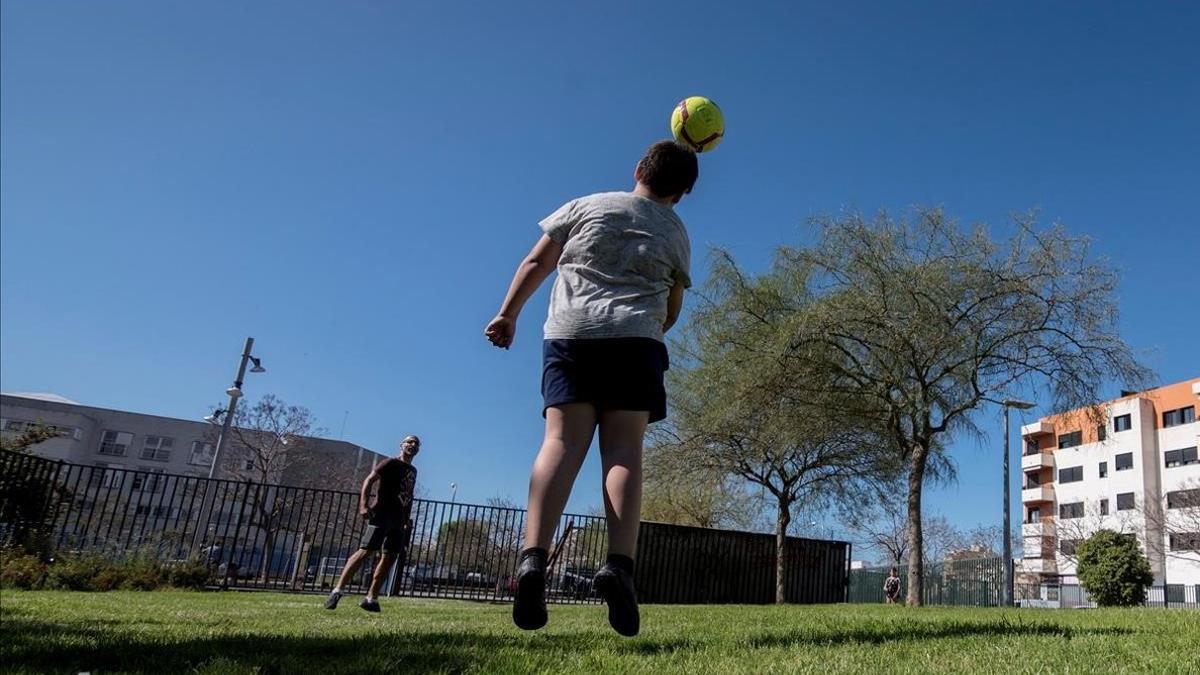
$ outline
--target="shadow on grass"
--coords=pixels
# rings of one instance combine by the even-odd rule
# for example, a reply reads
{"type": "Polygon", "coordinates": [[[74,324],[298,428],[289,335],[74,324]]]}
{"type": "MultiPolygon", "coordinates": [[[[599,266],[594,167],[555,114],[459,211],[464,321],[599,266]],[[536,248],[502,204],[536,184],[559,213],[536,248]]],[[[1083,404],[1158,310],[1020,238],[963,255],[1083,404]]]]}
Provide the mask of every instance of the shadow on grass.
{"type": "MultiPolygon", "coordinates": [[[[452,672],[522,669],[564,653],[600,649],[646,657],[713,647],[713,643],[704,637],[680,639],[597,640],[595,635],[538,635],[528,639],[513,635],[446,631],[384,634],[375,633],[354,637],[331,637],[311,634],[282,636],[248,634],[184,637],[160,634],[144,628],[145,622],[110,621],[105,628],[44,621],[24,613],[5,611],[0,631],[4,669],[19,668],[32,671],[79,672],[181,672],[252,671],[262,673],[291,672],[351,672],[355,671],[452,672]],[[122,623],[136,624],[140,630],[130,633],[119,628],[122,623]]],[[[841,644],[880,644],[895,641],[934,640],[970,637],[1047,636],[1068,639],[1081,636],[1132,634],[1132,630],[1106,627],[1084,628],[1045,623],[1001,622],[912,622],[827,629],[818,627],[756,637],[743,644],[753,649],[798,646],[833,646],[841,644]]]]}
{"type": "Polygon", "coordinates": [[[561,653],[590,647],[572,636],[550,635],[522,641],[520,637],[453,632],[371,634],[358,637],[328,637],[317,635],[272,636],[247,634],[188,638],[162,637],[149,633],[131,634],[100,628],[47,622],[6,612],[0,632],[4,665],[0,670],[15,667],[31,671],[78,672],[183,672],[236,669],[265,673],[292,672],[457,672],[486,669],[489,663],[507,664],[513,655],[499,652],[516,648],[525,654],[543,652],[561,653]]]}
{"type": "Polygon", "coordinates": [[[809,629],[798,629],[787,633],[767,635],[750,640],[750,645],[755,648],[791,646],[798,644],[823,645],[835,645],[848,643],[877,644],[898,641],[918,641],[962,638],[982,636],[994,638],[1016,636],[1060,637],[1067,640],[1082,636],[1115,635],[1127,635],[1132,633],[1129,629],[1113,627],[1093,627],[1083,628],[1050,623],[1001,622],[953,622],[949,623],[917,622],[855,627],[835,630],[809,629]]]}

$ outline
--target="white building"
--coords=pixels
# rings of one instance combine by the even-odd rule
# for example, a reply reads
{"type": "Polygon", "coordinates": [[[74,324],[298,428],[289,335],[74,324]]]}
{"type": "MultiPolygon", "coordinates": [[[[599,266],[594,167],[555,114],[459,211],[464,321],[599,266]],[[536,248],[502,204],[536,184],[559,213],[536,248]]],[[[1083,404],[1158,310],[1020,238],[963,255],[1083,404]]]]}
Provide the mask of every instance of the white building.
{"type": "MultiPolygon", "coordinates": [[[[52,394],[0,394],[0,432],[7,438],[20,434],[28,424],[38,422],[55,427],[60,435],[32,447],[33,454],[72,463],[108,468],[207,477],[213,461],[213,447],[216,437],[215,428],[207,422],[188,420],[87,406],[52,394]]],[[[339,480],[337,485],[321,485],[306,476],[305,485],[357,491],[357,485],[383,456],[354,444],[337,440],[307,437],[297,444],[306,453],[318,453],[353,470],[338,473],[347,480],[339,480]]],[[[285,468],[282,475],[273,478],[272,482],[296,484],[285,468]]],[[[227,462],[222,462],[214,478],[230,478],[227,462]]],[[[235,458],[238,451],[236,443],[226,442],[225,451],[235,458]]]]}
{"type": "Polygon", "coordinates": [[[1143,392],[1129,393],[1094,410],[1083,409],[1049,416],[1021,428],[1025,447],[1022,459],[1024,519],[1022,530],[1025,555],[1022,571],[1045,579],[1059,577],[1065,583],[1077,583],[1074,553],[1078,544],[1099,529],[1109,529],[1136,537],[1148,558],[1157,584],[1200,585],[1200,461],[1197,456],[1200,427],[1195,415],[1200,403],[1200,378],[1143,392]]]}

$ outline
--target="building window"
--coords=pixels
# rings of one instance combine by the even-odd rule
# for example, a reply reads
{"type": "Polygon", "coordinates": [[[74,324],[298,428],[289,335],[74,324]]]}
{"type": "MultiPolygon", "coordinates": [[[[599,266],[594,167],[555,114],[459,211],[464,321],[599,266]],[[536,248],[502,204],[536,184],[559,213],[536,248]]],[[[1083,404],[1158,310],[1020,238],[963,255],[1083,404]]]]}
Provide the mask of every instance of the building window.
{"type": "Polygon", "coordinates": [[[1117,502],[1116,506],[1118,511],[1130,510],[1135,508],[1135,498],[1134,493],[1131,492],[1127,493],[1121,493],[1117,494],[1117,502]]]}
{"type": "Polygon", "coordinates": [[[1109,515],[1109,500],[1106,498],[1100,500],[1100,515],[1105,516],[1109,515]]]}
{"type": "Polygon", "coordinates": [[[171,506],[159,505],[142,504],[136,506],[135,515],[172,518],[178,516],[179,510],[171,506]]]}
{"type": "Polygon", "coordinates": [[[1165,468],[1171,468],[1188,465],[1198,464],[1197,451],[1197,447],[1192,447],[1164,452],[1165,468]]]}
{"type": "Polygon", "coordinates": [[[146,436],[140,458],[155,461],[168,461],[173,445],[173,439],[168,437],[156,436],[146,436]]]}
{"type": "Polygon", "coordinates": [[[1063,519],[1071,519],[1083,517],[1084,513],[1084,506],[1083,502],[1075,502],[1077,503],[1061,504],[1059,508],[1059,516],[1063,519]]]}
{"type": "Polygon", "coordinates": [[[1078,482],[1083,480],[1083,467],[1081,466],[1059,469],[1059,483],[1065,483],[1078,482]]]}
{"type": "Polygon", "coordinates": [[[1106,440],[1106,425],[1102,424],[1097,427],[1097,439],[1100,443],[1106,440]]]}
{"type": "Polygon", "coordinates": [[[1200,551],[1200,532],[1192,532],[1190,533],[1178,533],[1170,535],[1170,549],[1174,551],[1200,551]]]}
{"type": "Polygon", "coordinates": [[[158,492],[162,486],[163,478],[160,474],[164,473],[164,469],[157,469],[146,467],[138,467],[138,472],[134,473],[131,486],[133,490],[140,490],[148,492],[158,492]]]}
{"type": "Polygon", "coordinates": [[[1069,433],[1058,436],[1058,448],[1061,449],[1078,446],[1082,444],[1082,431],[1074,431],[1069,433]]]}
{"type": "Polygon", "coordinates": [[[1,429],[6,432],[23,433],[29,428],[35,425],[40,425],[46,428],[52,432],[58,437],[78,438],[78,430],[72,427],[51,425],[40,422],[32,422],[10,419],[3,419],[1,429]]]}
{"type": "Polygon", "coordinates": [[[1173,491],[1167,493],[1167,505],[1168,509],[1183,508],[1200,507],[1200,489],[1190,489],[1186,490],[1173,491]]]}
{"type": "Polygon", "coordinates": [[[1072,556],[1076,554],[1079,544],[1083,542],[1080,540],[1060,540],[1060,550],[1063,555],[1072,556]]]}
{"type": "Polygon", "coordinates": [[[1027,523],[1035,524],[1040,522],[1040,508],[1036,507],[1028,509],[1028,516],[1027,523]]]}
{"type": "Polygon", "coordinates": [[[1108,474],[1107,462],[1099,462],[1099,478],[1106,478],[1108,474]]]}
{"type": "Polygon", "coordinates": [[[105,430],[102,435],[101,442],[97,452],[102,455],[119,456],[125,456],[133,436],[131,433],[105,430]]]}
{"type": "Polygon", "coordinates": [[[1162,414],[1162,425],[1164,428],[1195,422],[1195,410],[1194,406],[1186,407],[1164,412],[1162,414]]]}
{"type": "Polygon", "coordinates": [[[1119,432],[1129,430],[1131,427],[1131,414],[1124,414],[1114,418],[1113,421],[1114,432],[1119,432]]]}
{"type": "Polygon", "coordinates": [[[1115,455],[1115,470],[1120,471],[1134,468],[1133,467],[1133,452],[1123,453],[1115,455]]]}
{"type": "Polygon", "coordinates": [[[189,464],[201,466],[211,466],[213,461],[213,444],[202,441],[193,441],[191,449],[191,453],[189,459],[189,464]]]}
{"type": "Polygon", "coordinates": [[[249,471],[255,469],[255,462],[251,459],[246,459],[243,464],[243,470],[249,471]]]}
{"type": "Polygon", "coordinates": [[[1025,489],[1035,489],[1041,486],[1040,478],[1038,473],[1025,473],[1026,480],[1025,483],[1025,489]]]}

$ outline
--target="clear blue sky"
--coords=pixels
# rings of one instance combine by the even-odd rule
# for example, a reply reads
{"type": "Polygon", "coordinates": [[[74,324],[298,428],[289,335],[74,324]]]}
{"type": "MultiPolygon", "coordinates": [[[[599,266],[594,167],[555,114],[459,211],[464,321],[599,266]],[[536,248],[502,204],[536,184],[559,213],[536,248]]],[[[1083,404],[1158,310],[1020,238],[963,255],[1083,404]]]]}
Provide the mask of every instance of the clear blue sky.
{"type": "MultiPolygon", "coordinates": [[[[420,475],[429,496],[446,498],[453,480],[463,501],[505,494],[523,502],[528,468],[540,438],[539,358],[546,292],[531,300],[511,352],[496,351],[481,337],[521,254],[535,241],[537,219],[579,193],[630,187],[632,167],[645,145],[666,135],[669,110],[683,95],[706,94],[723,106],[729,129],[722,147],[703,158],[698,190],[678,208],[691,230],[699,280],[708,246],[726,246],[751,270],[762,270],[776,245],[809,240],[804,218],[817,213],[940,204],[966,222],[986,221],[1002,237],[1008,214],[1032,208],[1094,238],[1096,251],[1123,270],[1122,320],[1126,335],[1167,383],[1198,375],[1196,277],[1200,248],[1194,202],[1200,187],[1200,9],[1194,3],[853,3],[482,3],[267,3],[49,2],[13,0],[2,3],[0,378],[5,391],[52,391],[92,405],[195,418],[223,399],[244,337],[252,334],[269,371],[246,382],[250,396],[269,392],[311,408],[335,437],[348,410],[345,439],[387,452],[408,432],[425,438],[420,475]]],[[[954,445],[961,483],[931,492],[927,504],[964,526],[998,521],[998,412],[981,419],[996,435],[954,445]]],[[[600,503],[595,458],[584,469],[571,509],[600,503]]]]}

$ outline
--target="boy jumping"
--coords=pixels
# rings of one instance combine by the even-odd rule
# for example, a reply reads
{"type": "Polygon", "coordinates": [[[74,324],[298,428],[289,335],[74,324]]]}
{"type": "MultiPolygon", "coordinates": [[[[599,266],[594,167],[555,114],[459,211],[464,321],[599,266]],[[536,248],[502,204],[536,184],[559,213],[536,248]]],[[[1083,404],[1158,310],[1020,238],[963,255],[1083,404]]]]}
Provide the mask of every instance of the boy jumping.
{"type": "Polygon", "coordinates": [[[595,194],[570,201],[540,222],[544,234],[520,264],[497,316],[486,326],[485,335],[494,346],[507,349],[513,343],[518,315],[527,300],[552,271],[558,270],[544,327],[542,390],[544,400],[545,436],[531,473],[525,546],[518,567],[513,619],[518,628],[533,630],[546,625],[545,585],[548,549],[575,480],[598,426],[609,543],[608,559],[592,582],[607,603],[609,623],[620,635],[635,636],[640,628],[633,576],[641,504],[643,439],[648,424],[666,418],[666,398],[663,379],[669,363],[663,337],[679,316],[684,290],[690,286],[690,244],[685,226],[672,207],[691,191],[699,174],[696,154],[672,141],[653,144],[636,166],[634,191],[595,194]]]}

